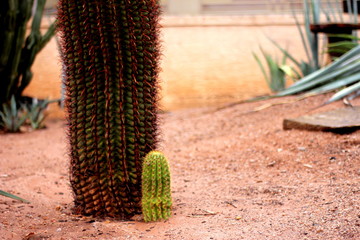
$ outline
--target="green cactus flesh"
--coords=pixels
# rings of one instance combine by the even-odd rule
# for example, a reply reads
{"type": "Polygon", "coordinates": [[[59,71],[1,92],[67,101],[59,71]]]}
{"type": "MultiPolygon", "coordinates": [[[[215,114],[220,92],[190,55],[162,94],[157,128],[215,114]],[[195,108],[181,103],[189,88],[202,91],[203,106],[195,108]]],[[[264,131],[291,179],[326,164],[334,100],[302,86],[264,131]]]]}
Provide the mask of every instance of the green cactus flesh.
{"type": "Polygon", "coordinates": [[[62,39],[62,47],[66,90],[67,94],[66,103],[68,115],[71,165],[70,174],[72,187],[75,194],[75,210],[83,215],[106,216],[127,219],[141,211],[141,184],[142,162],[146,154],[156,148],[157,138],[157,79],[159,50],[158,41],[158,23],[159,9],[158,2],[153,0],[134,1],[130,0],[59,0],[58,23],[62,39]]]}
{"type": "Polygon", "coordinates": [[[144,221],[148,222],[151,221],[156,221],[162,219],[168,219],[171,214],[171,209],[172,201],[171,197],[170,178],[170,173],[168,161],[162,153],[157,151],[151,151],[145,158],[143,166],[142,181],[142,210],[144,218],[144,221]]]}

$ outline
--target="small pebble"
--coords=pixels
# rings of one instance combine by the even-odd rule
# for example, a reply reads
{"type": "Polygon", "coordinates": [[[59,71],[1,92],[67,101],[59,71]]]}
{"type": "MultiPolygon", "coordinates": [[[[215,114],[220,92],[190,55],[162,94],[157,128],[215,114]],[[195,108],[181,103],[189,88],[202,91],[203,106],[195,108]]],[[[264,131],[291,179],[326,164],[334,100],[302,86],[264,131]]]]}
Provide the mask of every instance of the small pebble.
{"type": "Polygon", "coordinates": [[[309,164],[304,164],[302,165],[308,168],[313,168],[313,166],[309,164]]]}

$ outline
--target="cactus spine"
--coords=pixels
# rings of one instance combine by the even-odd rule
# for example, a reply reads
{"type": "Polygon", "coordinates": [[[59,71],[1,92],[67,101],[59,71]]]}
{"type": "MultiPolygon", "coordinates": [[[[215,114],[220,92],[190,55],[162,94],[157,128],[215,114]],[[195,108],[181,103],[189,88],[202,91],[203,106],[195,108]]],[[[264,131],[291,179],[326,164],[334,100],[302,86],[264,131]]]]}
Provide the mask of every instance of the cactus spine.
{"type": "Polygon", "coordinates": [[[145,222],[156,221],[160,219],[168,219],[171,214],[171,209],[172,201],[171,196],[170,177],[170,173],[168,161],[162,153],[157,151],[151,151],[145,158],[143,166],[142,181],[142,209],[145,222]]]}
{"type": "Polygon", "coordinates": [[[75,210],[83,215],[106,216],[127,219],[141,211],[141,184],[142,162],[146,154],[156,148],[157,138],[157,79],[159,51],[158,40],[158,27],[159,5],[156,0],[60,0],[58,18],[61,35],[66,90],[66,104],[68,111],[68,117],[70,146],[70,179],[75,198],[75,210]]]}

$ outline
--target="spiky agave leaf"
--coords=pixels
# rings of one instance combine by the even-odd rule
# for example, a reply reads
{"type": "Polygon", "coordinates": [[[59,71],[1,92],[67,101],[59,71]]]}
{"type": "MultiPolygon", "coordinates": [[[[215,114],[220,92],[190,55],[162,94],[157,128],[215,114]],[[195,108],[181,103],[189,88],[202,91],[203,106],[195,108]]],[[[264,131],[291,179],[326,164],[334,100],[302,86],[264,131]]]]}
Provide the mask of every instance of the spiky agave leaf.
{"type": "Polygon", "coordinates": [[[289,87],[279,94],[283,96],[300,92],[306,90],[306,85],[310,85],[314,86],[324,81],[331,80],[336,77],[344,73],[348,73],[348,71],[356,71],[359,63],[360,46],[357,46],[337,59],[333,62],[327,66],[313,73],[306,76],[289,87]]]}
{"type": "Polygon", "coordinates": [[[356,83],[352,85],[341,90],[335,94],[328,100],[324,103],[326,104],[333,103],[331,102],[337,101],[355,92],[360,90],[360,75],[359,77],[359,81],[356,83]]]}
{"type": "Polygon", "coordinates": [[[29,201],[19,197],[10,193],[0,190],[0,195],[11,198],[15,200],[21,201],[25,203],[30,203],[29,201]]]}
{"type": "Polygon", "coordinates": [[[283,71],[283,66],[286,66],[285,65],[287,57],[284,53],[281,63],[278,63],[277,59],[272,58],[270,54],[266,53],[260,46],[260,50],[265,60],[267,68],[267,70],[265,70],[265,68],[259,57],[254,53],[253,52],[253,56],[258,64],[268,85],[272,92],[276,92],[280,91],[284,89],[286,84],[286,72],[283,71]]]}

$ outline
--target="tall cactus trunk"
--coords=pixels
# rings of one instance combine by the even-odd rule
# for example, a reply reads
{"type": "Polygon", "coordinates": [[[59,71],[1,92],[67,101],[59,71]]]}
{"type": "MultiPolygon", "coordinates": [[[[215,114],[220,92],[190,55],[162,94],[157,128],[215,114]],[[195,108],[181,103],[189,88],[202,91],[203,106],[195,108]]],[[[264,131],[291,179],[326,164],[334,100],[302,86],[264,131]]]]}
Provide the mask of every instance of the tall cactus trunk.
{"type": "Polygon", "coordinates": [[[62,35],[63,60],[66,79],[66,104],[68,111],[68,117],[71,161],[70,178],[75,197],[75,208],[79,214],[96,216],[108,216],[125,219],[141,212],[141,176],[143,159],[148,152],[156,148],[157,138],[157,77],[159,52],[158,29],[159,6],[157,0],[77,0],[60,0],[58,18],[60,31],[62,35]]]}

